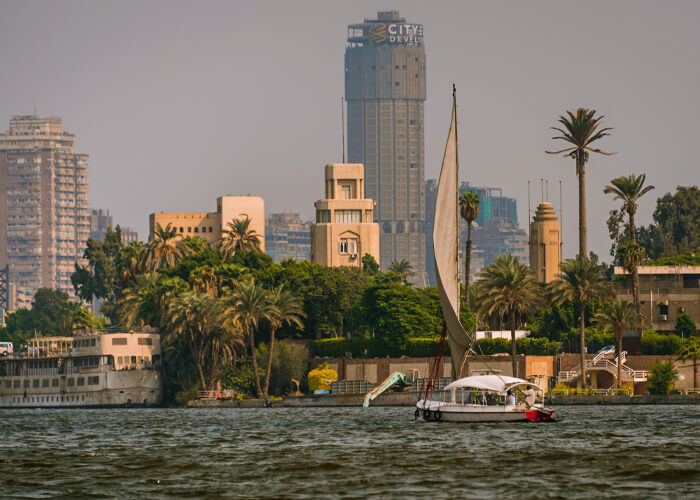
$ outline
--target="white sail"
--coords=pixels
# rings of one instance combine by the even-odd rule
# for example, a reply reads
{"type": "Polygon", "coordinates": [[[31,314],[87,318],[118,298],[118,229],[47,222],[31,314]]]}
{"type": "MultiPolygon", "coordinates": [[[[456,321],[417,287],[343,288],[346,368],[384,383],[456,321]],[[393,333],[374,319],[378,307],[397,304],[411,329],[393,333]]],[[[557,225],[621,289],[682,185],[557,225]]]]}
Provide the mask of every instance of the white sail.
{"type": "Polygon", "coordinates": [[[433,234],[436,276],[440,299],[450,344],[453,378],[459,378],[461,365],[466,352],[470,348],[471,338],[460,322],[459,315],[460,299],[458,253],[459,231],[458,178],[456,101],[453,101],[452,118],[446,146],[437,190],[433,234]]]}

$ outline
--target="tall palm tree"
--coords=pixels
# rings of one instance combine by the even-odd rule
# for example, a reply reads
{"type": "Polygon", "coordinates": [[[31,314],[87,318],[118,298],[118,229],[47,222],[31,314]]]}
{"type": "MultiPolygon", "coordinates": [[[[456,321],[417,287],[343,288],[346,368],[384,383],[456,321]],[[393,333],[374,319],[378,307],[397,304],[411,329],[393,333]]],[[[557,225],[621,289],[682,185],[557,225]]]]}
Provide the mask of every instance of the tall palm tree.
{"type": "Polygon", "coordinates": [[[614,154],[590,147],[593,142],[610,134],[606,132],[613,128],[604,128],[597,130],[604,116],[594,118],[596,111],[583,108],[567,111],[568,118],[561,115],[558,121],[565,128],[551,127],[555,131],[560,132],[560,136],[552,137],[556,140],[563,140],[573,146],[557,151],[545,151],[549,154],[563,154],[576,160],[576,172],[579,182],[579,259],[585,259],[587,255],[587,232],[585,186],[585,167],[590,152],[608,155],[614,154]]]}
{"type": "Polygon", "coordinates": [[[247,337],[251,355],[256,386],[256,393],[258,398],[263,397],[263,392],[261,387],[256,356],[255,343],[255,334],[262,322],[271,323],[275,318],[277,312],[270,299],[270,292],[254,281],[254,280],[237,284],[230,295],[225,299],[226,303],[223,317],[230,323],[239,325],[247,337]]]}
{"type": "Polygon", "coordinates": [[[175,228],[170,223],[164,228],[157,222],[154,234],[154,238],[147,244],[145,252],[145,269],[151,271],[156,271],[160,269],[174,266],[185,256],[191,253],[191,251],[175,228]]]}
{"type": "Polygon", "coordinates": [[[405,282],[413,273],[413,269],[411,263],[404,259],[399,260],[393,259],[387,269],[389,272],[393,272],[399,274],[405,282]]]}
{"type": "Polygon", "coordinates": [[[538,283],[533,277],[526,266],[520,264],[517,258],[508,253],[497,256],[493,264],[482,271],[479,276],[479,296],[480,300],[479,309],[482,315],[492,318],[498,318],[506,323],[511,332],[511,348],[513,376],[518,378],[515,332],[516,328],[523,325],[529,315],[535,311],[541,302],[538,283]]]}
{"type": "Polygon", "coordinates": [[[147,272],[136,276],[121,293],[118,302],[119,317],[121,324],[127,327],[144,326],[160,327],[171,301],[180,295],[186,292],[188,288],[186,283],[178,277],[172,278],[163,278],[156,272],[147,272]]]}
{"type": "Polygon", "coordinates": [[[465,252],[465,299],[468,304],[469,301],[469,284],[472,243],[471,238],[471,231],[473,222],[478,218],[479,212],[480,200],[479,195],[469,191],[460,195],[459,200],[460,212],[461,216],[467,223],[467,238],[465,252]]]}
{"type": "Polygon", "coordinates": [[[202,389],[206,390],[212,385],[221,361],[227,361],[233,358],[233,353],[237,340],[230,330],[223,330],[221,319],[223,308],[223,303],[205,293],[187,292],[172,302],[167,312],[167,320],[171,334],[181,335],[189,349],[196,364],[202,389]]]}
{"type": "MultiPolygon", "coordinates": [[[[644,194],[654,189],[654,186],[644,186],[645,178],[645,173],[638,176],[632,174],[628,176],[622,176],[611,180],[611,185],[605,186],[604,193],[614,195],[614,200],[621,200],[623,205],[623,210],[628,213],[629,223],[629,237],[631,242],[635,245],[637,244],[636,230],[634,217],[638,207],[637,202],[644,194]]],[[[641,312],[640,305],[640,298],[638,270],[637,261],[633,260],[630,263],[633,285],[633,299],[635,312],[639,316],[641,312]]]]}
{"type": "Polygon", "coordinates": [[[275,336],[276,331],[285,324],[294,325],[300,327],[304,326],[302,320],[305,316],[302,308],[302,304],[295,295],[281,285],[272,291],[270,298],[270,302],[274,309],[269,325],[270,331],[270,339],[268,347],[268,355],[265,379],[263,387],[263,397],[267,398],[271,373],[275,336]]]}
{"type": "Polygon", "coordinates": [[[636,317],[633,305],[623,300],[618,299],[614,302],[606,304],[603,309],[596,314],[595,322],[605,328],[611,329],[615,335],[615,349],[617,360],[617,387],[622,388],[622,338],[623,332],[636,326],[636,317]]]}
{"type": "Polygon", "coordinates": [[[697,337],[689,337],[683,347],[679,356],[681,360],[693,360],[693,371],[694,375],[693,380],[693,387],[698,389],[698,359],[700,359],[700,339],[697,337]]]}
{"type": "Polygon", "coordinates": [[[219,241],[219,249],[225,258],[233,256],[238,250],[247,251],[255,250],[260,251],[261,245],[260,238],[256,231],[250,228],[252,219],[246,217],[243,219],[235,219],[227,223],[228,229],[224,230],[222,238],[219,241]]]}
{"type": "Polygon", "coordinates": [[[561,273],[559,279],[550,283],[550,295],[553,303],[561,304],[568,299],[579,305],[579,321],[581,373],[582,386],[587,386],[585,355],[585,307],[588,302],[594,299],[610,299],[614,296],[614,292],[605,275],[605,266],[598,264],[597,259],[592,260],[586,257],[575,259],[567,259],[561,266],[561,273]]]}

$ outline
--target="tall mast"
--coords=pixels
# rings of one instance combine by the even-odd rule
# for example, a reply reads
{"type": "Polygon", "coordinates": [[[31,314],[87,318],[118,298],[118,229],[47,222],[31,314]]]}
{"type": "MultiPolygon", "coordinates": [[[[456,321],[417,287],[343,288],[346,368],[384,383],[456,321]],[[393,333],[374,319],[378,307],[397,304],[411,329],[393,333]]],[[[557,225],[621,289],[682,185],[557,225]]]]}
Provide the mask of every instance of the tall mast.
{"type": "MultiPolygon", "coordinates": [[[[453,116],[455,132],[455,182],[456,190],[455,194],[456,198],[456,203],[455,208],[458,212],[456,219],[456,236],[455,247],[457,250],[455,253],[456,265],[457,273],[455,277],[457,284],[458,312],[460,308],[461,310],[460,301],[461,292],[459,284],[459,237],[460,233],[459,228],[460,221],[459,208],[459,173],[458,150],[457,116],[456,91],[456,87],[453,82],[453,116]]],[[[464,285],[468,287],[468,283],[464,285]]]]}

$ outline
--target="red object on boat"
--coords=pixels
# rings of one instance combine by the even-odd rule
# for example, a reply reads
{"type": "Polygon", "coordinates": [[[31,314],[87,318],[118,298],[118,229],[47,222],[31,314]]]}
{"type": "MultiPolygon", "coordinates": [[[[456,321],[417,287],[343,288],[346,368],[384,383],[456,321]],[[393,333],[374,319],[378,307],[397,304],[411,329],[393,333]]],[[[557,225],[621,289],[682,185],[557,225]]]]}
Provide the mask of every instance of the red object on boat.
{"type": "Polygon", "coordinates": [[[552,410],[542,410],[536,409],[534,410],[530,410],[525,412],[528,419],[533,422],[549,422],[554,421],[553,415],[554,411],[552,410]]]}

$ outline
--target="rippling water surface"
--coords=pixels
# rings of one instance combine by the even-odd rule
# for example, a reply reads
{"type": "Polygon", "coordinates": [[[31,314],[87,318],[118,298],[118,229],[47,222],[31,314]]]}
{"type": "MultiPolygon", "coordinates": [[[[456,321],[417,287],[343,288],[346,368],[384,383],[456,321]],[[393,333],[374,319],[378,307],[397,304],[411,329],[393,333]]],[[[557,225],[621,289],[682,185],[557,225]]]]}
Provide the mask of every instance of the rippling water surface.
{"type": "Polygon", "coordinates": [[[70,498],[274,497],[311,498],[342,496],[350,497],[509,498],[700,498],[700,406],[572,406],[556,408],[559,421],[551,424],[455,424],[414,422],[412,408],[215,409],[1,410],[2,436],[0,443],[0,498],[44,498],[60,496],[70,498]]]}

